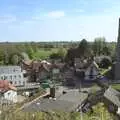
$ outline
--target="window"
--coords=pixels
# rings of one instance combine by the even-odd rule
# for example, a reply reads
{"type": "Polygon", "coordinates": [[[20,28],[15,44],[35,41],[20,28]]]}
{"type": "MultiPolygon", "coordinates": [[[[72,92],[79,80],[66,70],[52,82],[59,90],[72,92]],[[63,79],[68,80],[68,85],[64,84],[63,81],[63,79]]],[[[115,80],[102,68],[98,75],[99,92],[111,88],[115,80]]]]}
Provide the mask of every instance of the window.
{"type": "Polygon", "coordinates": [[[14,77],[16,80],[16,75],[14,77]]]}
{"type": "Polygon", "coordinates": [[[11,81],[12,80],[12,76],[10,76],[11,81]]]}
{"type": "Polygon", "coordinates": [[[10,92],[9,91],[8,96],[10,96],[10,92]]]}
{"type": "Polygon", "coordinates": [[[15,83],[16,84],[17,84],[16,80],[15,83]]]}
{"type": "Polygon", "coordinates": [[[19,78],[21,78],[21,75],[19,75],[19,78]]]}
{"type": "Polygon", "coordinates": [[[2,75],[1,80],[4,80],[3,76],[2,75]]]}
{"type": "Polygon", "coordinates": [[[19,84],[21,84],[21,81],[19,81],[19,84]]]}
{"type": "Polygon", "coordinates": [[[10,80],[10,84],[13,84],[12,80],[11,82],[10,80]]]}
{"type": "Polygon", "coordinates": [[[7,78],[7,76],[4,76],[4,80],[8,79],[7,78]]]}
{"type": "Polygon", "coordinates": [[[27,78],[27,74],[23,74],[24,79],[26,76],[27,78]]]}
{"type": "Polygon", "coordinates": [[[23,85],[25,85],[25,82],[23,82],[23,85]]]}

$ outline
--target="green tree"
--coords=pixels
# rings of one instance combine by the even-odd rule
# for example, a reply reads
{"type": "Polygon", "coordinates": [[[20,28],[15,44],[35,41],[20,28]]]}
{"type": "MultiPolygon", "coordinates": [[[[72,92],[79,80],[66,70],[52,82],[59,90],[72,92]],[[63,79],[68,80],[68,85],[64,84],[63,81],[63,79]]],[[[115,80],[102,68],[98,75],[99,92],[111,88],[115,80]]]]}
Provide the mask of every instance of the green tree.
{"type": "Polygon", "coordinates": [[[49,57],[51,58],[49,59],[60,59],[62,57],[57,53],[53,53],[52,54],[51,53],[49,57]]]}
{"type": "Polygon", "coordinates": [[[34,52],[31,46],[30,45],[26,45],[26,52],[28,55],[31,60],[33,57],[34,52]]]}
{"type": "Polygon", "coordinates": [[[64,58],[65,54],[65,50],[63,48],[59,48],[57,54],[60,56],[62,57],[60,58],[64,58]]]}
{"type": "Polygon", "coordinates": [[[65,48],[64,50],[61,46],[61,49],[60,47],[56,53],[49,54],[51,55],[49,57],[52,59],[59,59],[63,60],[65,56],[66,52],[65,53],[65,48]]]}
{"type": "Polygon", "coordinates": [[[116,42],[111,42],[110,44],[109,42],[110,53],[112,54],[110,54],[113,62],[114,61],[116,60],[116,42]]]}
{"type": "Polygon", "coordinates": [[[0,64],[4,64],[4,52],[1,48],[0,51],[0,64]]]}
{"type": "Polygon", "coordinates": [[[22,52],[21,54],[21,58],[24,60],[29,60],[30,59],[27,53],[26,52],[22,52]]]}
{"type": "Polygon", "coordinates": [[[89,44],[86,39],[85,39],[81,40],[81,41],[78,46],[77,48],[72,48],[68,49],[67,54],[66,52],[65,60],[68,64],[73,66],[74,64],[74,58],[78,58],[85,59],[89,57],[91,57],[92,53],[92,51],[89,44]]]}
{"type": "Polygon", "coordinates": [[[86,39],[85,39],[81,40],[81,41],[78,48],[82,49],[84,51],[87,49],[88,45],[88,43],[86,39]]]}
{"type": "Polygon", "coordinates": [[[4,53],[4,64],[7,65],[9,64],[9,55],[8,50],[5,50],[4,53]]]}
{"type": "Polygon", "coordinates": [[[106,47],[103,47],[102,53],[103,55],[107,55],[107,56],[111,55],[111,48],[108,46],[104,46],[106,47]]]}
{"type": "Polygon", "coordinates": [[[104,57],[100,62],[100,68],[106,68],[106,69],[112,65],[112,62],[110,58],[108,57],[104,57]]]}
{"type": "MultiPolygon", "coordinates": [[[[92,51],[89,44],[86,39],[83,39],[80,43],[78,47],[78,49],[79,53],[76,54],[82,54],[80,56],[84,58],[89,57],[92,55],[92,51]]],[[[75,52],[76,52],[76,51],[75,50],[75,52]]]]}
{"type": "Polygon", "coordinates": [[[10,62],[11,60],[11,64],[16,65],[20,64],[19,63],[19,56],[17,54],[13,54],[11,57],[10,62]]]}
{"type": "Polygon", "coordinates": [[[103,54],[104,50],[103,52],[103,47],[105,50],[106,44],[106,42],[104,37],[97,37],[99,38],[95,38],[93,45],[93,49],[94,55],[99,55],[103,54]]]}

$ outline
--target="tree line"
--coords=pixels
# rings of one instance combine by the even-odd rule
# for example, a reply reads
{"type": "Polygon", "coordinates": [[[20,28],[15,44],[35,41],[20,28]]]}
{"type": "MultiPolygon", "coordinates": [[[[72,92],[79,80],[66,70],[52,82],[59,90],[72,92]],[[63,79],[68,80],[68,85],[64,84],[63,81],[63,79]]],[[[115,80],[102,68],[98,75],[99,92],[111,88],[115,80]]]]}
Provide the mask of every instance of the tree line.
{"type": "Polygon", "coordinates": [[[78,42],[54,42],[42,42],[36,43],[38,42],[20,43],[7,43],[9,42],[4,43],[0,43],[0,64],[3,65],[10,65],[8,64],[16,65],[20,64],[21,60],[24,59],[33,59],[37,58],[39,59],[41,58],[40,54],[41,54],[39,51],[45,51],[42,54],[47,53],[48,50],[50,54],[47,56],[51,59],[62,59],[63,61],[67,59],[69,60],[74,58],[75,57],[80,57],[98,56],[104,55],[109,56],[113,59],[115,58],[115,51],[116,43],[114,42],[106,42],[106,39],[103,37],[97,37],[99,38],[95,38],[94,42],[89,42],[85,39],[82,40],[78,42]],[[55,50],[53,53],[52,49],[56,49],[55,50]],[[35,53],[36,55],[35,57],[35,53]]]}

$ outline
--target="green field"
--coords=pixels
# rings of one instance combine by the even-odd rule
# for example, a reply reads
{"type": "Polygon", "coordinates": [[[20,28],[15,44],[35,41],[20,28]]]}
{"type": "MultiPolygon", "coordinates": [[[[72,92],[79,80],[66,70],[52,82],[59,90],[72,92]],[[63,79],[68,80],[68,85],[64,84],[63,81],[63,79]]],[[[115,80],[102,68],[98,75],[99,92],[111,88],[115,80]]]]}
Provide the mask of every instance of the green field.
{"type": "MultiPolygon", "coordinates": [[[[51,48],[53,49],[48,49],[44,50],[46,49],[41,49],[35,53],[34,52],[33,58],[38,59],[46,59],[53,53],[57,53],[59,49],[60,48],[51,48]]],[[[66,49],[63,50],[66,52],[66,49]]]]}

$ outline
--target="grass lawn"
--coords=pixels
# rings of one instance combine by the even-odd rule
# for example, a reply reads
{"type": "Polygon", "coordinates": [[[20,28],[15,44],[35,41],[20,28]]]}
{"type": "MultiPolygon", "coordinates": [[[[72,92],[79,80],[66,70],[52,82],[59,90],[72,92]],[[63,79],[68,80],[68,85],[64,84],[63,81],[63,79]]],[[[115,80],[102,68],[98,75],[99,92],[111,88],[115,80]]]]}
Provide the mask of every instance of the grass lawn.
{"type": "MultiPolygon", "coordinates": [[[[57,53],[59,49],[60,48],[54,48],[46,50],[44,49],[40,49],[38,52],[34,53],[34,58],[39,59],[44,59],[49,57],[51,53],[57,53]]],[[[66,49],[64,49],[65,51],[66,53],[66,49]]]]}
{"type": "Polygon", "coordinates": [[[5,119],[10,120],[113,120],[112,116],[110,115],[106,109],[106,108],[103,107],[103,105],[99,104],[95,106],[94,106],[93,110],[95,111],[91,114],[90,113],[84,114],[83,113],[81,117],[81,114],[78,112],[69,113],[71,112],[61,112],[63,111],[55,112],[30,112],[31,113],[27,112],[22,112],[20,111],[16,113],[11,113],[7,111],[6,112],[1,114],[0,119],[3,120],[7,120],[5,119]]]}
{"type": "Polygon", "coordinates": [[[115,89],[120,90],[120,84],[113,84],[112,87],[113,88],[115,89]]]}

